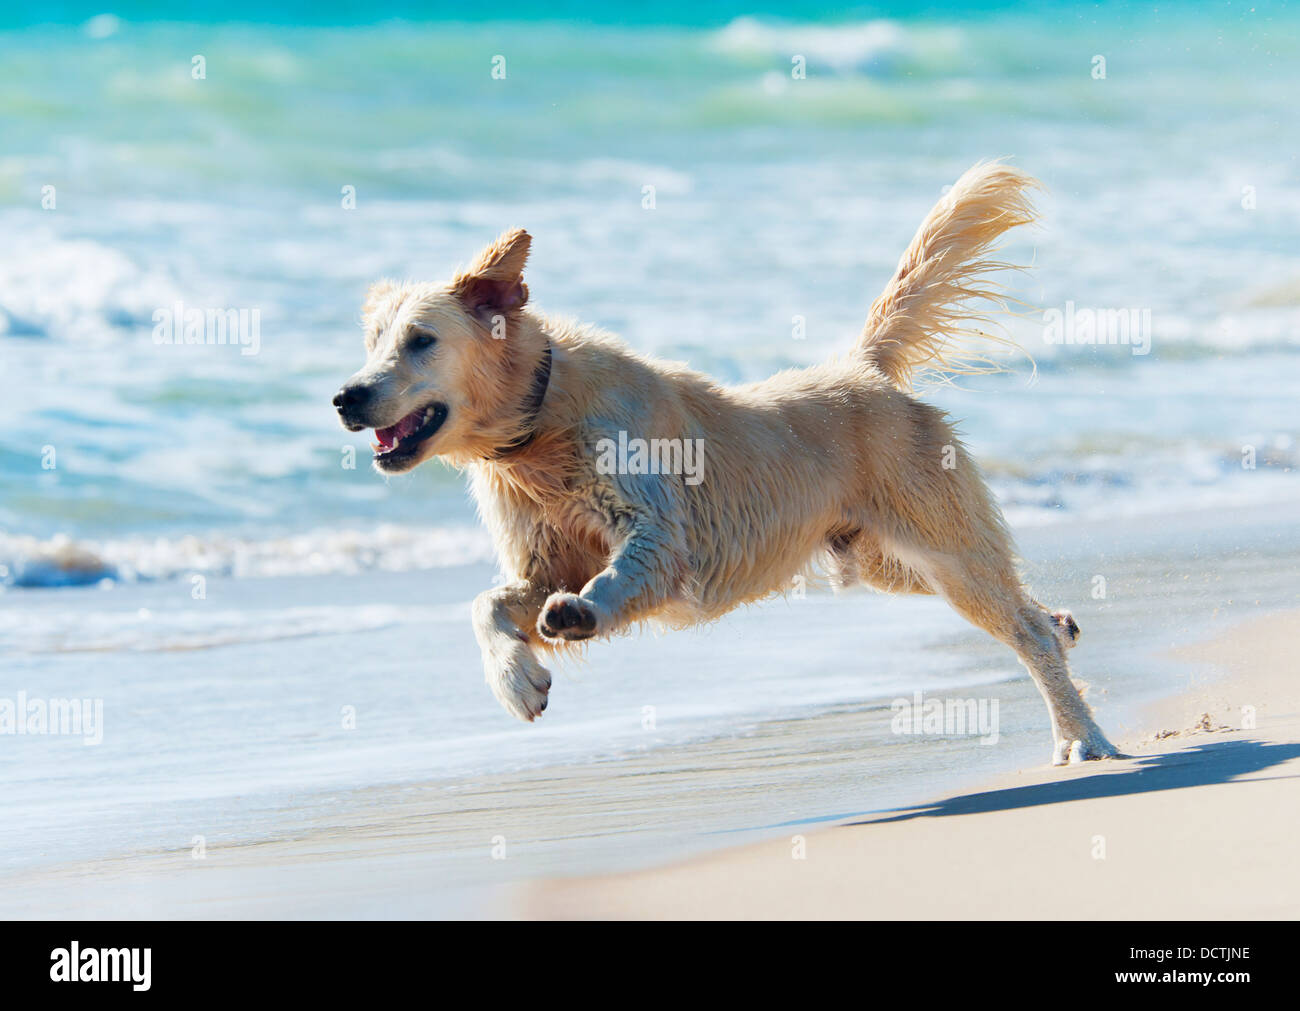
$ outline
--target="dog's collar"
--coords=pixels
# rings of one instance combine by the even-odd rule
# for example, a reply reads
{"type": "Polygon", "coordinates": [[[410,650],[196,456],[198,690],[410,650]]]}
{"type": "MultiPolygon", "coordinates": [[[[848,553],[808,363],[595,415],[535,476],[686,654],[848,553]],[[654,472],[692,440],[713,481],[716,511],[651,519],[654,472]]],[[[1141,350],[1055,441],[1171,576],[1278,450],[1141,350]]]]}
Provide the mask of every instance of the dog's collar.
{"type": "Polygon", "coordinates": [[[505,458],[530,444],[536,437],[537,431],[534,425],[539,414],[549,386],[552,364],[552,350],[549,340],[545,346],[542,358],[534,371],[530,393],[523,407],[523,413],[529,429],[526,433],[508,444],[495,450],[487,459],[494,460],[505,458]]]}

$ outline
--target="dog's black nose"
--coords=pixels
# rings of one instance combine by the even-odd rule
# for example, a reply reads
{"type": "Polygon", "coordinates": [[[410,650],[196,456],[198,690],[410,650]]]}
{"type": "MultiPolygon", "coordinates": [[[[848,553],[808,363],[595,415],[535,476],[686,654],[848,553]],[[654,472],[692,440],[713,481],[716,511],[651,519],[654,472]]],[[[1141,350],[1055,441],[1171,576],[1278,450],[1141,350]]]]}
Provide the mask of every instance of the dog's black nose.
{"type": "Polygon", "coordinates": [[[370,388],[361,386],[349,386],[340,389],[334,397],[332,403],[342,415],[360,409],[370,397],[370,388]]]}

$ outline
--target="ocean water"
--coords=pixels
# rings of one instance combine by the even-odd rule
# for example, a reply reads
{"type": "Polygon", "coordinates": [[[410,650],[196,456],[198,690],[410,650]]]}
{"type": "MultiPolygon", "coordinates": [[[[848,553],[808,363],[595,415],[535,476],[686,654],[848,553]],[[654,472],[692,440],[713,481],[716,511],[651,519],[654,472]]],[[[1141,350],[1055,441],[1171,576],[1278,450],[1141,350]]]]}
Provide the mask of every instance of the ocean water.
{"type": "MultiPolygon", "coordinates": [[[[67,692],[110,695],[141,665],[186,649],[208,671],[245,663],[291,671],[329,656],[336,635],[381,637],[389,622],[419,627],[421,614],[345,604],[312,581],[388,573],[439,581],[492,561],[459,475],[437,464],[388,480],[368,469],[367,435],[342,432],[328,400],[362,359],[358,310],[368,283],[379,277],[442,278],[505,228],[524,225],[535,236],[528,283],[537,308],[605,325],[637,348],[740,382],[844,352],[919,221],[947,185],[976,160],[1007,156],[1045,181],[1042,227],[1011,237],[1003,254],[1034,269],[1005,279],[1020,311],[1002,322],[1028,354],[1007,359],[1011,372],[927,391],[955,417],[1017,527],[1150,517],[1169,511],[1300,503],[1300,168],[1297,164],[1300,16],[1282,4],[1218,5],[1164,11],[1113,3],[1032,11],[964,4],[862,7],[827,15],[815,5],[658,7],[623,16],[577,0],[564,5],[494,4],[493,20],[437,19],[411,5],[377,4],[364,25],[340,8],[195,4],[178,8],[45,6],[0,17],[0,233],[0,523],[0,649],[29,691],[54,667],[67,692]],[[177,304],[258,312],[258,353],[235,346],[156,345],[154,312],[177,304]],[[1052,344],[1044,311],[1134,310],[1137,329],[1128,343],[1052,344]],[[197,576],[249,590],[205,611],[172,613],[153,600],[188,601],[197,576]],[[279,602],[269,637],[265,586],[272,580],[307,603],[279,602]]],[[[809,687],[808,706],[894,689],[888,666],[809,687]]],[[[498,742],[486,731],[419,758],[480,770],[498,742]]],[[[438,696],[447,733],[485,704],[475,670],[462,691],[438,696]]],[[[738,696],[721,688],[699,701],[684,681],[676,703],[724,715],[738,696]]],[[[588,751],[589,725],[578,724],[557,758],[588,751]]],[[[460,606],[480,585],[447,590],[445,606],[460,606]]]]}
{"type": "Polygon", "coordinates": [[[1295,153],[1300,36],[1287,9],[1218,7],[1163,16],[1114,5],[1037,15],[956,7],[921,17],[778,20],[701,8],[687,22],[635,26],[557,21],[319,25],[160,23],[110,15],[0,31],[0,227],[14,239],[0,251],[0,362],[8,391],[0,407],[0,585],[31,586],[215,572],[242,574],[458,563],[490,557],[455,474],[436,466],[387,482],[366,468],[366,439],[338,429],[328,398],[361,361],[358,311],[367,283],[380,276],[442,277],[505,227],[525,225],[535,237],[529,284],[537,307],[606,325],[638,349],[685,361],[727,380],[747,380],[844,351],[923,213],[962,170],[980,158],[1008,156],[1046,182],[1043,228],[1011,240],[1005,254],[1035,270],[1009,282],[1023,315],[1004,321],[1032,358],[1009,359],[1014,374],[931,395],[955,415],[1017,522],[1296,494],[1300,216],[1295,153]],[[154,344],[153,313],[174,305],[259,312],[259,348],[154,344]],[[1048,345],[1042,308],[1137,309],[1144,345],[1048,345]],[[792,53],[805,59],[806,79],[792,79],[792,53]],[[1093,79],[1093,56],[1105,56],[1105,79],[1093,79]]]}

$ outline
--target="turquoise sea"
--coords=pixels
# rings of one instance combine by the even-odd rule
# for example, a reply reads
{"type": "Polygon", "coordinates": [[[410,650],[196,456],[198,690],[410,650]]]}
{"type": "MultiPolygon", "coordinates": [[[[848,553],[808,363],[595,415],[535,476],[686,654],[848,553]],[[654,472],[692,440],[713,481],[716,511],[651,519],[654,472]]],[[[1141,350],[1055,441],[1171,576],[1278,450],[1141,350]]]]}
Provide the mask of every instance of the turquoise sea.
{"type": "Polygon", "coordinates": [[[958,418],[1012,515],[1025,521],[1297,494],[1296,325],[1300,315],[1300,192],[1297,162],[1300,20],[1286,5],[1215,5],[1157,13],[1116,3],[1028,12],[955,4],[904,15],[902,5],[819,13],[814,5],[783,6],[783,15],[737,14],[718,4],[640,8],[634,25],[602,5],[494,7],[494,21],[440,21],[409,5],[378,6],[364,25],[330,7],[189,5],[155,21],[160,8],[10,10],[0,40],[0,257],[0,366],[9,391],[0,406],[0,585],[31,586],[212,571],[241,573],[449,563],[488,557],[455,475],[435,467],[387,483],[365,467],[366,443],[337,429],[328,396],[361,361],[357,307],[376,276],[441,277],[505,227],[524,225],[536,236],[529,282],[538,307],[604,324],[637,347],[739,381],[843,351],[917,223],[944,186],[978,158],[1008,156],[1046,182],[1043,228],[1015,238],[1007,253],[1035,267],[1011,289],[1030,306],[1149,310],[1151,348],[1046,345],[1036,312],[1008,322],[1037,364],[965,392],[935,392],[958,418]],[[258,310],[262,329],[258,356],[227,347],[159,347],[151,341],[153,311],[175,304],[258,310]],[[343,446],[356,446],[362,465],[344,469],[343,446]],[[793,317],[806,319],[806,340],[791,339],[793,317]],[[1255,447],[1256,469],[1242,468],[1244,446],[1255,447]]]}

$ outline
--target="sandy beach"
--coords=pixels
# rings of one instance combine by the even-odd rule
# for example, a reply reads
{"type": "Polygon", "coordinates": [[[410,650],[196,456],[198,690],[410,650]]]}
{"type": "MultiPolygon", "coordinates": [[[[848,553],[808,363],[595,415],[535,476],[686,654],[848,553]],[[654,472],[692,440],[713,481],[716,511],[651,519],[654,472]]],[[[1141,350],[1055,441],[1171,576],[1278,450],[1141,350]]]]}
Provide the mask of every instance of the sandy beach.
{"type": "Polygon", "coordinates": [[[518,915],[539,918],[843,919],[1018,918],[1050,920],[1175,918],[1292,919],[1300,915],[1300,877],[1295,873],[1296,839],[1300,826],[1300,664],[1295,645],[1300,634],[1300,609],[1247,620],[1208,644],[1180,651],[1180,660],[1213,667],[1220,677],[1199,679],[1188,691],[1149,707],[1144,716],[1145,733],[1122,742],[1126,759],[1061,769],[1037,768],[995,778],[975,791],[951,793],[920,805],[640,873],[552,881],[531,886],[517,898],[518,915]]]}
{"type": "Polygon", "coordinates": [[[1284,512],[1260,508],[1224,529],[1211,511],[1140,521],[1045,526],[1021,532],[1027,571],[1042,598],[1071,603],[1085,633],[1072,659],[1105,728],[1134,758],[1059,770],[1047,766],[1050,738],[1041,701],[1010,655],[934,600],[855,593],[766,602],[698,632],[632,637],[594,649],[588,665],[560,672],[554,708],[536,726],[511,723],[482,685],[466,613],[469,595],[491,578],[485,567],[322,580],[211,580],[202,605],[168,582],[30,596],[9,632],[16,683],[105,698],[103,744],[26,736],[7,741],[5,821],[0,827],[0,915],[15,918],[961,917],[1295,916],[1293,776],[1299,751],[1294,524],[1284,512]],[[967,734],[899,736],[890,704],[913,693],[999,703],[996,743],[967,734]],[[1104,600],[1089,594],[1099,569],[1108,581],[1104,600]],[[357,710],[355,728],[339,728],[343,705],[357,710]],[[1243,706],[1254,706],[1255,728],[1243,729],[1243,706]]]}

